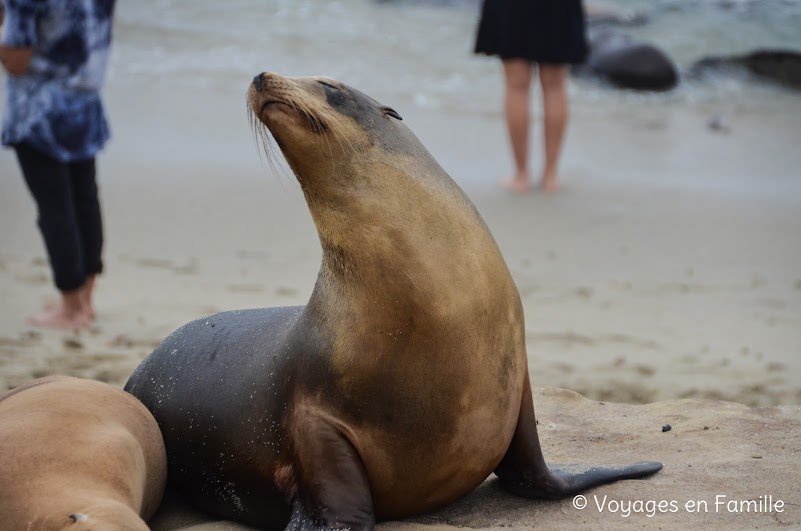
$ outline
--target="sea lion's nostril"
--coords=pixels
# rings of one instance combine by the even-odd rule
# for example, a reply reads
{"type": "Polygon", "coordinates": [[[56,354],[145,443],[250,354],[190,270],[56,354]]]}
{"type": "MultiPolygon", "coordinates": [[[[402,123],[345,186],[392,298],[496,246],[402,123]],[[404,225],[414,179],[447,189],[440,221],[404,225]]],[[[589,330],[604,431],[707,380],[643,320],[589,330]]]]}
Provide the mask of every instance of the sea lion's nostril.
{"type": "Polygon", "coordinates": [[[262,76],[266,73],[262,72],[254,77],[253,82],[254,85],[257,91],[261,92],[263,88],[262,80],[262,76]]]}

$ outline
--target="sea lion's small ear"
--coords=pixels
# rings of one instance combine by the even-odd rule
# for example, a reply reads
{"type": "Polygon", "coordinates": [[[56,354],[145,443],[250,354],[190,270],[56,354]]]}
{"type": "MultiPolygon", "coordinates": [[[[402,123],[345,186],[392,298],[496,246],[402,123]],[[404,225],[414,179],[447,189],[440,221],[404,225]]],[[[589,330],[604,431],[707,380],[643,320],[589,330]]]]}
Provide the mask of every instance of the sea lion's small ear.
{"type": "Polygon", "coordinates": [[[402,117],[393,109],[389,107],[383,107],[382,109],[385,115],[395,118],[402,121],[402,117]]]}
{"type": "Polygon", "coordinates": [[[88,519],[87,515],[83,513],[73,513],[67,516],[74,522],[77,523],[77,522],[84,521],[88,519]]]}

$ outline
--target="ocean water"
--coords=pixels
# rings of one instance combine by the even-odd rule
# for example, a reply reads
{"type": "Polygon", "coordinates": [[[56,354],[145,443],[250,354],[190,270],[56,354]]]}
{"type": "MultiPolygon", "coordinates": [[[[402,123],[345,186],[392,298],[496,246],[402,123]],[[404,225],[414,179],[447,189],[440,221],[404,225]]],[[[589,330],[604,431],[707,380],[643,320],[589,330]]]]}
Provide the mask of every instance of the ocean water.
{"type": "MultiPolygon", "coordinates": [[[[446,112],[498,114],[501,82],[498,60],[471,54],[480,4],[479,0],[229,0],[224,2],[204,0],[143,0],[118,3],[114,56],[110,74],[120,80],[156,81],[179,87],[200,87],[241,93],[254,74],[267,70],[290,75],[329,75],[361,89],[391,105],[412,104],[420,108],[446,112]]],[[[648,23],[619,29],[633,37],[660,45],[683,71],[702,57],[736,54],[760,48],[801,49],[801,0],[603,0],[603,5],[624,12],[636,12],[646,16],[648,23]]],[[[644,94],[612,89],[591,80],[575,80],[571,85],[572,102],[578,112],[594,112],[600,101],[612,106],[646,102],[683,106],[720,103],[736,107],[755,101],[768,106],[778,93],[785,106],[788,90],[744,77],[730,76],[701,81],[683,80],[678,89],[664,94],[644,94]]]]}

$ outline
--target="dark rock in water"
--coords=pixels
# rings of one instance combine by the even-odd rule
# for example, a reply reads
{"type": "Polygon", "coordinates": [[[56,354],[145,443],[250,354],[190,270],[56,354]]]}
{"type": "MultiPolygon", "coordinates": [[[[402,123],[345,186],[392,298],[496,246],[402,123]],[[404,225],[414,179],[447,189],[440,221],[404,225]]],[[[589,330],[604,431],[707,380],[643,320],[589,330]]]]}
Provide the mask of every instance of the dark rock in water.
{"type": "Polygon", "coordinates": [[[593,28],[588,33],[590,52],[585,65],[576,69],[577,73],[587,73],[598,76],[621,88],[654,91],[665,91],[675,87],[679,79],[677,68],[667,54],[654,45],[633,40],[628,36],[608,28],[598,29],[593,28]]]}
{"type": "Polygon", "coordinates": [[[715,57],[705,58],[695,63],[692,67],[690,73],[694,77],[701,77],[711,72],[718,73],[733,69],[741,69],[757,76],[777,82],[794,89],[801,90],[801,52],[790,50],[757,50],[747,54],[727,57],[715,57]]]}

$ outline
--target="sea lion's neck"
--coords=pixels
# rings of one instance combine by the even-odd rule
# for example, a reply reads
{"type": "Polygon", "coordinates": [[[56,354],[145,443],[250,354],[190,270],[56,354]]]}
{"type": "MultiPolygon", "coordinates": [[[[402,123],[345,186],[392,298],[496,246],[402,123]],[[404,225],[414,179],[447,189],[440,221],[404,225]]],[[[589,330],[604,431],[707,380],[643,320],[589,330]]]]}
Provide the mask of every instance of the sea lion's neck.
{"type": "MultiPolygon", "coordinates": [[[[361,318],[373,320],[392,320],[392,310],[375,308],[375,300],[390,301],[406,315],[413,312],[435,315],[450,315],[466,307],[478,307],[476,299],[496,297],[475,286],[494,285],[484,281],[488,275],[509,275],[497,246],[473,206],[450,180],[433,183],[416,181],[403,175],[393,175],[386,187],[377,186],[348,197],[338,197],[326,193],[326,203],[317,203],[313,194],[306,195],[321,241],[323,260],[313,302],[338,308],[326,308],[328,316],[346,307],[361,318]]],[[[513,286],[510,278],[500,282],[513,286]]]]}

